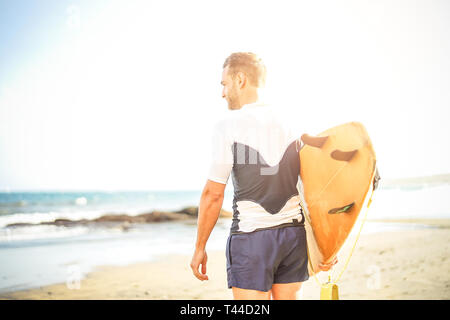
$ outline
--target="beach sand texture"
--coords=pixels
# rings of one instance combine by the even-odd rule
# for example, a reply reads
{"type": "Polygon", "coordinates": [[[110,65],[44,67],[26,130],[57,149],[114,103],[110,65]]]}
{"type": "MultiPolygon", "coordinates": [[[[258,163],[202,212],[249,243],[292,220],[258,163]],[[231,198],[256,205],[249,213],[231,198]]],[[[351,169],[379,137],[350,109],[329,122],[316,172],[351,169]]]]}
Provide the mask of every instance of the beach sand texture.
{"type": "MultiPolygon", "coordinates": [[[[362,235],[359,241],[348,266],[338,284],[340,299],[450,299],[450,230],[448,221],[444,221],[437,226],[411,230],[362,235]]],[[[190,252],[185,255],[162,256],[158,261],[132,264],[128,266],[101,266],[81,280],[79,289],[69,289],[66,283],[52,285],[35,289],[0,294],[1,299],[232,299],[231,290],[227,288],[224,250],[208,253],[208,274],[210,280],[202,282],[193,277],[189,265],[191,257],[190,252]]],[[[312,276],[303,286],[297,299],[319,299],[320,288],[312,276]]],[[[340,273],[347,256],[349,246],[339,254],[339,263],[335,266],[334,279],[340,273]]],[[[326,278],[326,275],[321,273],[320,278],[323,282],[326,278]]]]}

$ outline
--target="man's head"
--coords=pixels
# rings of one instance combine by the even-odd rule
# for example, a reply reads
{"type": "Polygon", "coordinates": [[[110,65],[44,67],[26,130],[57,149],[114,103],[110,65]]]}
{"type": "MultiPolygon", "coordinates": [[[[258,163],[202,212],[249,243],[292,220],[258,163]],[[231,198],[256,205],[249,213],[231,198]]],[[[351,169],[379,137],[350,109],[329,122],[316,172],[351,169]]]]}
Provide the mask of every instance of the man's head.
{"type": "Polygon", "coordinates": [[[222,79],[221,83],[223,86],[222,97],[226,99],[228,103],[228,109],[233,110],[240,109],[244,104],[256,102],[258,98],[258,88],[265,86],[266,68],[263,62],[256,54],[248,52],[238,52],[230,55],[224,62],[223,67],[222,79]]]}

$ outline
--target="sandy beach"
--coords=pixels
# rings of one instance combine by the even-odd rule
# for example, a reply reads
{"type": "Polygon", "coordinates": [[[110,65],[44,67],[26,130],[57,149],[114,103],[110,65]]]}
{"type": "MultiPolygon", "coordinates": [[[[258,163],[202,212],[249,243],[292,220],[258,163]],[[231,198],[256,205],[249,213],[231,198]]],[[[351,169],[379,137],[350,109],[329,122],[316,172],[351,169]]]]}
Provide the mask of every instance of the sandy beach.
{"type": "MultiPolygon", "coordinates": [[[[340,299],[450,299],[450,220],[440,220],[428,223],[429,227],[410,230],[361,235],[359,241],[348,266],[338,283],[340,299]]],[[[157,261],[132,264],[127,266],[101,266],[81,280],[79,288],[62,283],[33,289],[0,294],[0,299],[232,299],[231,289],[227,289],[224,251],[213,251],[208,253],[209,258],[207,274],[210,280],[201,282],[192,275],[189,265],[192,254],[163,256],[157,261]]],[[[313,276],[303,284],[297,299],[319,299],[320,290],[316,280],[313,276]]],[[[339,255],[339,262],[331,275],[334,279],[338,276],[345,262],[350,246],[345,246],[339,255]]],[[[317,280],[324,282],[328,276],[321,272],[317,280]]]]}

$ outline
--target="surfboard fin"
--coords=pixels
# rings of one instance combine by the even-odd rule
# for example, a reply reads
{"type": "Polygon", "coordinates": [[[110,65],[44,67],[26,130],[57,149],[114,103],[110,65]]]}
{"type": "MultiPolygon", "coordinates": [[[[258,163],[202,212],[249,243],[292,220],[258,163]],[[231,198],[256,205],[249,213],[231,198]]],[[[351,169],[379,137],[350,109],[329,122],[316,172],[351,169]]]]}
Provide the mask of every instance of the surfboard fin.
{"type": "Polygon", "coordinates": [[[350,204],[339,208],[335,208],[328,211],[328,214],[336,214],[344,212],[348,212],[352,209],[355,204],[355,202],[353,202],[350,204]]]}
{"type": "Polygon", "coordinates": [[[381,179],[377,166],[375,169],[376,171],[373,182],[373,190],[376,190],[379,184],[379,180],[381,179]]]}
{"type": "Polygon", "coordinates": [[[334,150],[331,154],[331,157],[336,160],[341,161],[350,161],[358,151],[356,148],[355,150],[349,151],[334,150]]]}
{"type": "Polygon", "coordinates": [[[320,137],[311,136],[307,134],[303,134],[301,137],[301,140],[306,144],[313,147],[321,148],[324,144],[328,138],[328,136],[320,137]]]}

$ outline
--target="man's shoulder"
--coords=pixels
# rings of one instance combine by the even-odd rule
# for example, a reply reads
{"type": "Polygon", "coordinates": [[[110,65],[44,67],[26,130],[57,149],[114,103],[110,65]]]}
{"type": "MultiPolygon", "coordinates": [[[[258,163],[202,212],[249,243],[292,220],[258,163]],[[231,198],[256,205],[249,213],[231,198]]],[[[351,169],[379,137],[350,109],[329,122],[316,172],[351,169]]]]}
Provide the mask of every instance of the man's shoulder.
{"type": "Polygon", "coordinates": [[[289,139],[298,139],[304,131],[305,127],[304,117],[299,118],[298,113],[299,105],[295,103],[279,103],[270,105],[270,117],[272,117],[274,122],[277,122],[280,127],[285,131],[289,139]]]}

